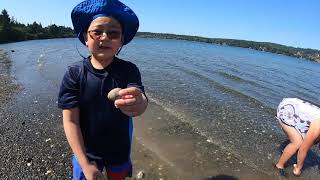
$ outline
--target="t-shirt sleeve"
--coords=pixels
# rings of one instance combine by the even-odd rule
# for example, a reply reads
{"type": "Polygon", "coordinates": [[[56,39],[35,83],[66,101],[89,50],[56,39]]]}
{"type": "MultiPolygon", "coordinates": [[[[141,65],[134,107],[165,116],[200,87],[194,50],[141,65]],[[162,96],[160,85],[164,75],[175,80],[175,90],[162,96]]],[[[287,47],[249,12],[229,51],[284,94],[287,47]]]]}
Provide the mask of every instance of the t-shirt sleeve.
{"type": "Polygon", "coordinates": [[[127,87],[132,87],[132,86],[136,87],[140,89],[144,92],[144,86],[142,85],[141,76],[140,72],[136,65],[132,64],[131,64],[128,76],[128,80],[127,87]]]}
{"type": "Polygon", "coordinates": [[[70,67],[69,67],[64,76],[61,84],[59,93],[58,98],[58,107],[62,109],[70,109],[79,106],[80,82],[80,77],[79,79],[80,73],[80,71],[78,66],[72,66],[70,67]]]}
{"type": "Polygon", "coordinates": [[[130,68],[129,73],[127,87],[133,87],[131,86],[139,88],[143,93],[147,99],[148,101],[148,98],[145,92],[144,87],[141,80],[141,75],[139,70],[137,66],[133,64],[132,65],[130,68]]]}

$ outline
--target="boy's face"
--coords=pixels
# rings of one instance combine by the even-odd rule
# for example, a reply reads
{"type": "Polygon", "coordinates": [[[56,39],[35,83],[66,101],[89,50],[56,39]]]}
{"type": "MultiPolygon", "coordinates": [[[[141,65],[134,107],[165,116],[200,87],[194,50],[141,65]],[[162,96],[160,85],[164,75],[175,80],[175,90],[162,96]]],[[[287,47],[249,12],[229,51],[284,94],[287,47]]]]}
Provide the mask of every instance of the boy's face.
{"type": "Polygon", "coordinates": [[[113,58],[113,57],[117,52],[122,45],[122,29],[120,23],[115,19],[111,17],[99,17],[94,20],[91,23],[88,28],[87,32],[84,34],[87,46],[92,55],[97,59],[103,60],[113,58]]]}

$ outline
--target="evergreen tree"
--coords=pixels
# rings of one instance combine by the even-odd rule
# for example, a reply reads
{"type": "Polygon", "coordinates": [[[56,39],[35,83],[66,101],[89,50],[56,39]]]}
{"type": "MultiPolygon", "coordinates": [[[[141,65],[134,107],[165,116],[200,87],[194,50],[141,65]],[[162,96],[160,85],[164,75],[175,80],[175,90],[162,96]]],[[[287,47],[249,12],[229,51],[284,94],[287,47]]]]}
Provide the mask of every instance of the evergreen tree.
{"type": "Polygon", "coordinates": [[[8,13],[5,9],[3,10],[2,11],[0,17],[0,42],[9,42],[10,40],[10,34],[12,27],[11,29],[10,18],[8,13]]]}

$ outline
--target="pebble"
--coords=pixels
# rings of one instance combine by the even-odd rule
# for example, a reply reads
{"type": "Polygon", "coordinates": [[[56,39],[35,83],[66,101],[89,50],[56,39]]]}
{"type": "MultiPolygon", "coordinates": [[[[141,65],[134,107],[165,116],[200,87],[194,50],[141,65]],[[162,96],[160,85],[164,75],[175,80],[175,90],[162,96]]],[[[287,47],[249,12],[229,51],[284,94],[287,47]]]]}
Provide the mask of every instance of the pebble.
{"type": "Polygon", "coordinates": [[[28,168],[30,166],[31,166],[32,163],[30,162],[31,163],[27,163],[28,168]]]}
{"type": "Polygon", "coordinates": [[[136,178],[139,179],[143,179],[145,175],[146,174],[142,171],[141,171],[137,174],[136,178]]]}
{"type": "Polygon", "coordinates": [[[44,174],[47,175],[51,173],[53,172],[50,170],[49,170],[44,174]]]}
{"type": "Polygon", "coordinates": [[[51,138],[49,138],[44,141],[47,142],[51,141],[51,138]]]}
{"type": "Polygon", "coordinates": [[[30,157],[25,160],[29,163],[33,162],[32,161],[32,157],[31,159],[30,157]]]}
{"type": "Polygon", "coordinates": [[[210,139],[205,140],[210,143],[213,143],[213,141],[214,140],[210,139]]]}
{"type": "Polygon", "coordinates": [[[113,89],[107,94],[107,98],[112,101],[114,101],[120,98],[119,93],[119,91],[122,89],[120,88],[115,88],[113,89]]]}

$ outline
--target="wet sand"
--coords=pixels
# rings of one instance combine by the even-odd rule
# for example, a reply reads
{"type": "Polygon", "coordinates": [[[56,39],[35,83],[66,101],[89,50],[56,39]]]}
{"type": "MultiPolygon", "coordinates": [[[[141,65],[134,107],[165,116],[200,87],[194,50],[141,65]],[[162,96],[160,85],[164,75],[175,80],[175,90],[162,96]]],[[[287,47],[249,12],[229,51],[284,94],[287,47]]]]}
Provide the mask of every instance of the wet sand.
{"type": "MultiPolygon", "coordinates": [[[[12,78],[8,70],[10,67],[10,60],[9,56],[5,55],[4,51],[0,51],[1,56],[0,61],[0,85],[1,89],[0,94],[0,151],[2,164],[0,166],[0,179],[71,179],[72,174],[71,159],[72,154],[64,135],[62,124],[61,111],[57,108],[56,101],[56,94],[48,94],[44,93],[34,97],[24,91],[24,87],[19,87],[12,78]],[[28,102],[20,101],[27,98],[28,102]]],[[[189,125],[160,106],[151,99],[148,109],[142,116],[135,118],[134,124],[135,124],[133,145],[132,152],[132,158],[134,166],[133,179],[137,179],[136,176],[141,170],[144,174],[144,179],[280,179],[273,171],[267,174],[256,169],[249,165],[243,160],[232,153],[213,144],[211,140],[202,136],[194,129],[189,125]]]]}

